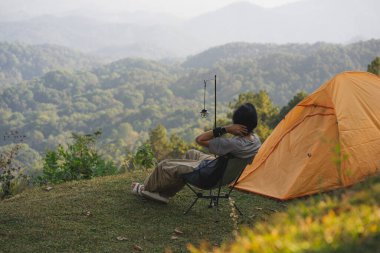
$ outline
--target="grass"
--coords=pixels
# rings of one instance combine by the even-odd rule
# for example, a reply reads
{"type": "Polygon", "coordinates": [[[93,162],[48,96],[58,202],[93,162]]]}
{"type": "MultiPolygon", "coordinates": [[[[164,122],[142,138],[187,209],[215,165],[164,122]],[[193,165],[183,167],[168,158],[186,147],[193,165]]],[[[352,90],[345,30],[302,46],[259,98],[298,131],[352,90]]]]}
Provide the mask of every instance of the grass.
{"type": "Polygon", "coordinates": [[[374,177],[362,183],[350,188],[312,196],[286,202],[281,202],[260,196],[234,191],[233,198],[245,215],[239,217],[228,201],[222,200],[219,211],[207,208],[208,202],[201,199],[187,215],[182,215],[193,199],[192,192],[185,188],[166,205],[142,199],[130,193],[130,184],[134,181],[142,181],[150,171],[136,171],[130,173],[56,185],[48,192],[45,187],[33,188],[0,203],[0,252],[138,252],[137,246],[142,248],[142,252],[188,252],[188,245],[193,245],[190,250],[194,253],[203,252],[334,252],[380,252],[380,176],[374,177]],[[176,228],[182,231],[183,235],[177,235],[173,232],[176,228]]]}
{"type": "Polygon", "coordinates": [[[166,205],[142,199],[130,193],[130,186],[132,181],[142,181],[149,171],[137,171],[115,176],[101,177],[89,180],[66,183],[52,186],[53,190],[47,191],[46,186],[33,188],[0,203],[0,252],[138,252],[136,245],[142,248],[144,252],[188,252],[187,247],[189,243],[197,245],[204,241],[214,246],[220,245],[224,242],[233,240],[237,229],[243,226],[251,226],[258,222],[264,222],[270,220],[273,214],[286,209],[286,205],[281,202],[259,196],[233,191],[233,198],[245,215],[239,218],[226,200],[222,200],[219,211],[207,208],[208,202],[200,200],[186,216],[182,214],[194,198],[191,191],[185,188],[166,205]],[[176,228],[182,231],[183,235],[176,235],[177,239],[172,237],[176,228]]]}
{"type": "Polygon", "coordinates": [[[374,176],[351,188],[335,191],[293,201],[286,211],[274,216],[267,222],[259,222],[253,227],[242,231],[233,242],[226,243],[221,247],[212,249],[205,244],[198,248],[194,247],[190,248],[192,253],[204,253],[208,252],[221,253],[233,252],[246,253],[261,252],[259,253],[282,252],[296,253],[301,252],[318,252],[365,253],[380,252],[380,176],[374,176]]]}

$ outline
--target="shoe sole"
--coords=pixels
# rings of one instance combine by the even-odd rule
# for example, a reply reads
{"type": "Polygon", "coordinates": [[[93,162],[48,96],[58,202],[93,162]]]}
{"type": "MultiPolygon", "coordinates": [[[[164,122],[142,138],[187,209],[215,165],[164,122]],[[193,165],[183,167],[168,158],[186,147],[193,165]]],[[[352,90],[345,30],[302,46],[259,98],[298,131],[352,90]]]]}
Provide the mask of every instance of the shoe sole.
{"type": "Polygon", "coordinates": [[[153,193],[148,191],[143,191],[141,192],[142,196],[143,196],[149,199],[157,201],[161,203],[168,204],[169,200],[168,199],[161,196],[157,193],[153,193]]]}

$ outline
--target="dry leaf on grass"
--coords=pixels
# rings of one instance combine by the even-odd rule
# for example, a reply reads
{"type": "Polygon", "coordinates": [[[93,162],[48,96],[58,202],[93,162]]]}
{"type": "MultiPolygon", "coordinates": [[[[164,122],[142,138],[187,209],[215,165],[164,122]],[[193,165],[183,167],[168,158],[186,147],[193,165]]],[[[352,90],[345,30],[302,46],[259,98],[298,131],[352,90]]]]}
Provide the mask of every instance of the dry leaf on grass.
{"type": "Polygon", "coordinates": [[[118,240],[121,241],[127,240],[127,237],[121,236],[119,236],[115,238],[118,240]]]}
{"type": "Polygon", "coordinates": [[[140,247],[140,246],[135,244],[134,246],[133,244],[133,249],[139,251],[143,251],[142,247],[140,247]]]}
{"type": "Polygon", "coordinates": [[[176,228],[174,229],[174,233],[178,235],[182,235],[183,233],[180,229],[176,228]]]}
{"type": "Polygon", "coordinates": [[[257,210],[262,210],[264,208],[258,207],[254,208],[257,210]]]}
{"type": "Polygon", "coordinates": [[[174,236],[171,236],[172,241],[173,240],[177,240],[178,238],[179,237],[172,235],[174,236]]]}
{"type": "Polygon", "coordinates": [[[46,191],[50,191],[54,188],[50,186],[49,186],[43,189],[46,191]]]}
{"type": "Polygon", "coordinates": [[[86,217],[92,216],[92,213],[89,211],[85,211],[84,210],[83,215],[88,216],[86,217]]]}

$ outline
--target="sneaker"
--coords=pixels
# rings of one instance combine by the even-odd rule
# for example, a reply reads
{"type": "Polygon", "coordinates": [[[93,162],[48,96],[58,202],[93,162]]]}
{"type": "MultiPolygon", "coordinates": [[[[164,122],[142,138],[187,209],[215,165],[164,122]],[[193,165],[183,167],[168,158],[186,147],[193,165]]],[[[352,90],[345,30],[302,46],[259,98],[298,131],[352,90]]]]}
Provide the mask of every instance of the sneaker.
{"type": "Polygon", "coordinates": [[[136,182],[133,182],[131,186],[131,192],[136,195],[141,196],[143,195],[141,193],[144,189],[144,185],[136,182]]]}
{"type": "Polygon", "coordinates": [[[160,195],[159,193],[146,191],[145,190],[141,192],[142,196],[143,196],[149,199],[157,201],[163,203],[167,204],[169,201],[169,199],[160,195]]]}

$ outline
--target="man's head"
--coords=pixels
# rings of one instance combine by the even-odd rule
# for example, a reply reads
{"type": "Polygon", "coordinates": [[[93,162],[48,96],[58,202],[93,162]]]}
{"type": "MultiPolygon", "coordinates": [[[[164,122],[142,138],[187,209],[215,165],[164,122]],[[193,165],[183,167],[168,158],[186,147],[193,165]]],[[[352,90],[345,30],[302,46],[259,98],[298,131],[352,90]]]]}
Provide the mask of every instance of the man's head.
{"type": "Polygon", "coordinates": [[[232,119],[234,124],[239,124],[243,125],[247,127],[248,133],[250,133],[256,128],[258,119],[257,118],[257,113],[255,107],[250,103],[246,103],[240,106],[234,111],[232,119]]]}

